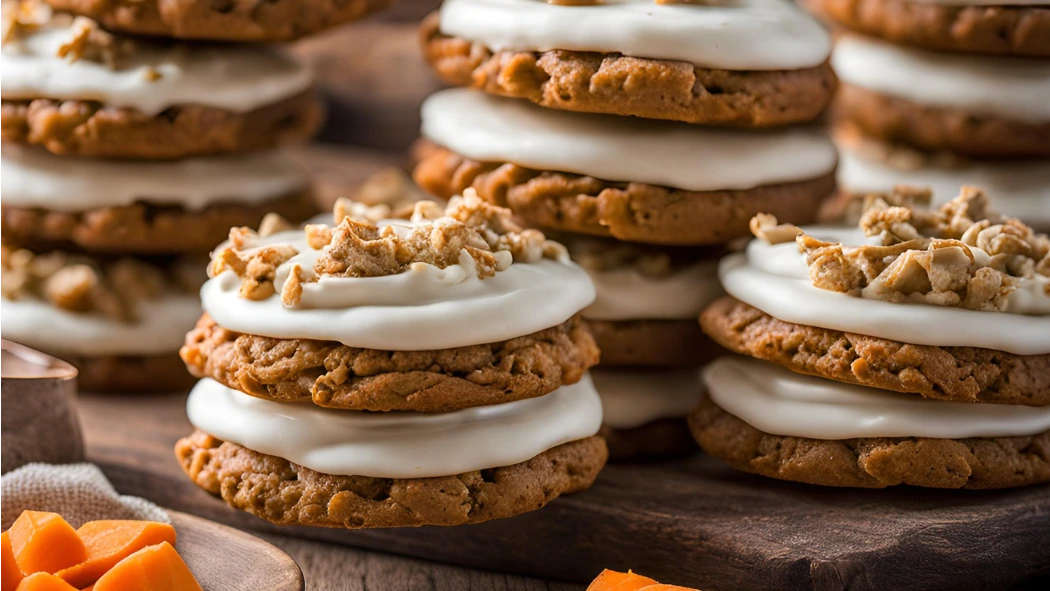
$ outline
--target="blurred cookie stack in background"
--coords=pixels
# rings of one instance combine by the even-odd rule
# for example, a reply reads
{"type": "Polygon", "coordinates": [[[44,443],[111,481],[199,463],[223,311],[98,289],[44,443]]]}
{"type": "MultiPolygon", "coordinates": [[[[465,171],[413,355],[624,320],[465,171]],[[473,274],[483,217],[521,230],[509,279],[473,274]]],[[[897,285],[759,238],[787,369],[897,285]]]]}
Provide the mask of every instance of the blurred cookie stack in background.
{"type": "Polygon", "coordinates": [[[828,105],[836,84],[828,59],[831,43],[821,26],[788,0],[743,0],[729,4],[676,4],[639,0],[586,4],[521,0],[448,0],[421,24],[421,42],[426,59],[443,80],[460,88],[435,93],[422,104],[422,134],[426,140],[413,175],[422,188],[445,199],[472,187],[483,199],[508,208],[530,225],[559,233],[574,259],[587,269],[597,288],[597,300],[583,312],[602,350],[601,367],[591,373],[603,399],[605,433],[614,460],[672,455],[695,450],[683,418],[697,404],[701,389],[697,368],[717,354],[718,348],[700,332],[696,319],[703,307],[720,293],[713,263],[728,242],[747,235],[749,218],[762,211],[799,223],[813,222],[822,202],[834,189],[836,154],[829,137],[809,125],[828,105]]]}
{"type": "Polygon", "coordinates": [[[961,185],[979,186],[995,197],[999,210],[1043,230],[1050,228],[1050,2],[1040,0],[807,0],[808,7],[831,24],[850,30],[838,38],[831,62],[843,85],[836,99],[836,138],[841,151],[839,182],[847,196],[888,191],[897,183],[932,187],[936,203],[944,203],[956,196],[961,185]]]}
{"type": "Polygon", "coordinates": [[[309,70],[265,42],[286,41],[353,19],[388,3],[384,0],[303,3],[282,0],[256,5],[194,1],[175,4],[153,0],[105,2],[55,0],[47,2],[4,1],[2,63],[2,137],[3,337],[58,355],[79,367],[81,388],[102,391],[162,391],[180,389],[193,383],[176,354],[185,334],[201,314],[197,291],[204,279],[202,257],[225,238],[231,226],[258,226],[270,211],[296,223],[315,213],[308,174],[282,146],[309,139],[323,120],[309,70]]]}

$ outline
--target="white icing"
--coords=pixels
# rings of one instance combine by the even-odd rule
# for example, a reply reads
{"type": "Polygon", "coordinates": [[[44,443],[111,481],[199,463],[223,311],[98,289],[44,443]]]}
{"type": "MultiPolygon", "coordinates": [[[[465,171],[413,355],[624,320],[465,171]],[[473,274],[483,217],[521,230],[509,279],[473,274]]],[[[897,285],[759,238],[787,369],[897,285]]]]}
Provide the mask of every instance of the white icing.
{"type": "Polygon", "coordinates": [[[603,271],[587,270],[596,290],[596,298],[593,304],[583,310],[582,315],[586,318],[598,320],[675,319],[696,319],[705,306],[724,293],[717,279],[717,264],[712,261],[702,261],[679,269],[669,275],[661,277],[648,277],[633,267],[620,268],[603,271]]]}
{"type": "Polygon", "coordinates": [[[175,105],[202,105],[238,112],[245,112],[289,98],[306,90],[313,81],[307,69],[276,49],[258,46],[216,45],[153,45],[143,42],[138,45],[133,55],[123,58],[116,70],[96,61],[81,59],[71,63],[57,56],[58,48],[72,37],[70,28],[45,28],[27,37],[4,43],[0,63],[3,99],[39,98],[96,100],[109,106],[135,108],[151,116],[175,105]],[[161,76],[152,81],[147,73],[151,68],[161,76]]]}
{"type": "MultiPolygon", "coordinates": [[[[733,254],[723,259],[719,267],[719,275],[724,288],[730,295],[782,321],[866,335],[920,345],[941,346],[967,346],[1004,351],[1022,355],[1050,354],[1050,316],[1036,316],[1013,313],[987,312],[917,303],[896,303],[856,297],[814,287],[802,254],[794,242],[772,245],[757,239],[750,242],[745,252],[733,254]]],[[[855,246],[873,242],[855,228],[812,227],[804,229],[816,238],[855,246]]],[[[1010,295],[1009,307],[1035,314],[1046,314],[1045,301],[1050,298],[1043,293],[1040,305],[1032,301],[1037,295],[1031,287],[1010,295]]]]}
{"type": "Polygon", "coordinates": [[[849,34],[838,41],[832,55],[832,64],[839,78],[845,83],[924,105],[960,109],[979,114],[998,116],[1006,119],[1034,123],[1050,122],[1050,60],[1012,57],[979,56],[933,52],[910,48],[849,34]]]}
{"type": "Polygon", "coordinates": [[[702,388],[698,370],[694,368],[684,369],[643,371],[635,369],[600,368],[591,369],[591,376],[601,398],[603,409],[603,424],[616,429],[632,429],[660,419],[685,417],[697,406],[702,388]]]}
{"type": "Polygon", "coordinates": [[[794,373],[780,366],[747,358],[724,356],[703,369],[703,378],[712,401],[725,410],[759,430],[772,434],[826,440],[878,437],[909,437],[948,438],[1031,436],[1050,430],[1050,407],[952,402],[924,399],[918,396],[853,385],[794,373]]]}
{"type": "Polygon", "coordinates": [[[200,380],[189,395],[186,412],[193,426],[215,437],[262,453],[277,456],[322,473],[387,478],[421,478],[453,475],[522,463],[555,446],[592,436],[598,431],[602,418],[601,402],[588,376],[577,383],[537,398],[446,413],[378,413],[325,409],[308,402],[282,403],[256,398],[226,387],[210,379],[200,380]]]}
{"type": "Polygon", "coordinates": [[[606,0],[595,6],[559,6],[540,0],[446,0],[441,9],[440,29],[443,33],[481,43],[494,51],[533,51],[568,50],[616,53],[634,57],[685,61],[701,67],[737,70],[766,70],[799,69],[818,65],[827,59],[830,48],[829,36],[819,24],[788,0],[736,0],[691,4],[658,4],[650,0],[606,0]]]}
{"type": "Polygon", "coordinates": [[[178,205],[191,210],[198,210],[215,203],[255,204],[304,191],[309,187],[309,175],[288,153],[281,151],[261,151],[241,155],[198,158],[160,162],[137,162],[81,158],[73,156],[56,156],[42,150],[12,146],[5,147],[0,160],[0,192],[5,206],[31,207],[70,212],[129,205],[139,202],[167,205],[178,205]]]}
{"type": "Polygon", "coordinates": [[[98,314],[76,313],[63,310],[41,300],[12,300],[4,297],[0,305],[0,328],[3,338],[46,351],[89,357],[112,355],[151,355],[177,352],[182,345],[187,331],[192,329],[201,315],[200,303],[194,295],[168,295],[161,298],[139,302],[138,309],[142,321],[134,323],[121,323],[98,314]]]}
{"type": "Polygon", "coordinates": [[[840,160],[837,172],[839,185],[845,189],[856,192],[889,192],[898,184],[931,187],[935,204],[939,205],[957,197],[962,186],[979,187],[994,198],[996,209],[1006,215],[1016,217],[1037,228],[1050,228],[1050,164],[1043,162],[970,162],[949,168],[928,164],[916,169],[904,169],[871,159],[840,144],[840,160]]]}
{"type": "Polygon", "coordinates": [[[686,124],[613,116],[576,113],[541,108],[526,101],[497,97],[463,88],[437,92],[426,99],[422,107],[422,134],[431,140],[470,159],[492,162],[510,162],[530,168],[575,173],[612,181],[647,183],[697,191],[753,188],[761,185],[812,179],[833,171],[837,157],[834,145],[823,131],[800,126],[773,131],[724,130],[686,124]]]}
{"type": "MultiPolygon", "coordinates": [[[[460,264],[442,268],[418,262],[401,274],[364,278],[322,276],[317,282],[304,283],[300,305],[294,308],[284,307],[278,294],[257,302],[239,297],[240,279],[230,270],[206,282],[201,291],[203,307],[220,326],[235,331],[278,338],[307,338],[338,341],[352,347],[402,351],[443,349],[496,342],[527,335],[562,323],[594,301],[594,288],[585,272],[569,260],[544,259],[536,263],[515,263],[492,277],[478,279],[471,257],[462,255],[460,264]]],[[[279,293],[294,264],[310,271],[321,252],[308,247],[301,231],[279,233],[262,240],[261,245],[292,244],[300,253],[278,268],[275,283],[279,293]]],[[[406,227],[407,222],[385,222],[406,227]]]]}

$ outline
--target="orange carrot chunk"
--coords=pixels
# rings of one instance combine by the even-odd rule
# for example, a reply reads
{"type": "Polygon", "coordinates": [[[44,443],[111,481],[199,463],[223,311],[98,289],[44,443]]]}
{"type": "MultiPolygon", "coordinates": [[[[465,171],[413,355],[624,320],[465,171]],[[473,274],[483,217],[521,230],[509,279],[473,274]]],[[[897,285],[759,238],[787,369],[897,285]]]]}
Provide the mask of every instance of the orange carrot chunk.
{"type": "Polygon", "coordinates": [[[664,584],[657,584],[643,587],[641,591],[698,591],[697,589],[678,586],[674,585],[664,584]]]}
{"type": "Polygon", "coordinates": [[[72,527],[59,514],[44,512],[24,511],[12,525],[8,532],[14,556],[22,573],[27,576],[39,572],[52,573],[83,562],[86,558],[86,550],[83,542],[72,527]]]}
{"type": "Polygon", "coordinates": [[[15,591],[20,583],[23,579],[23,575],[18,565],[14,555],[9,537],[7,532],[3,532],[0,536],[2,556],[2,584],[0,591],[15,591]]]}
{"type": "Polygon", "coordinates": [[[78,591],[76,588],[70,585],[60,578],[50,573],[38,572],[23,579],[21,583],[17,586],[17,591],[78,591]]]}
{"type": "Polygon", "coordinates": [[[95,583],[93,591],[203,591],[185,563],[169,543],[163,542],[138,551],[119,562],[95,583]]]}
{"type": "Polygon", "coordinates": [[[659,584],[654,580],[634,573],[630,571],[626,573],[622,573],[606,569],[588,586],[587,591],[639,591],[645,587],[659,584]]]}
{"type": "Polygon", "coordinates": [[[87,557],[84,562],[55,573],[60,577],[74,586],[79,588],[91,585],[123,559],[144,548],[165,542],[174,545],[176,540],[175,528],[167,524],[145,521],[101,520],[86,523],[76,531],[86,546],[87,557]]]}

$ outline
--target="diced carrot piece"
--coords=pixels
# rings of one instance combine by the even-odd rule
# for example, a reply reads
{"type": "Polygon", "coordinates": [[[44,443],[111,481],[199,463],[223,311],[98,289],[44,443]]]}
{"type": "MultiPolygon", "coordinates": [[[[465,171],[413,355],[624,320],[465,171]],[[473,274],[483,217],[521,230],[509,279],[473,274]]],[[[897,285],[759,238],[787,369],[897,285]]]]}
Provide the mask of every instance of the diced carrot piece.
{"type": "Polygon", "coordinates": [[[21,583],[17,586],[17,591],[78,591],[77,589],[58,577],[50,573],[38,572],[23,579],[21,583]]]}
{"type": "Polygon", "coordinates": [[[0,591],[15,591],[18,585],[23,579],[23,575],[18,565],[13,552],[9,536],[7,532],[3,532],[0,536],[2,556],[2,586],[0,586],[0,591]]]}
{"type": "Polygon", "coordinates": [[[606,569],[588,586],[587,591],[639,591],[645,587],[658,584],[655,580],[634,573],[630,571],[626,573],[622,573],[606,569]]]}
{"type": "Polygon", "coordinates": [[[172,546],[166,542],[142,549],[122,560],[95,582],[93,591],[203,591],[185,563],[172,546]]]}
{"type": "Polygon", "coordinates": [[[700,591],[694,588],[690,588],[673,585],[665,584],[657,584],[644,587],[639,591],[700,591]]]}
{"type": "Polygon", "coordinates": [[[39,572],[52,573],[83,562],[86,558],[86,550],[83,542],[72,527],[59,514],[24,510],[8,531],[14,556],[22,573],[27,576],[39,572]]]}
{"type": "Polygon", "coordinates": [[[86,523],[76,531],[86,546],[87,557],[84,562],[57,572],[57,575],[76,587],[85,587],[93,583],[120,561],[145,547],[156,545],[165,542],[174,545],[176,540],[174,527],[163,523],[144,521],[102,520],[86,523]]]}

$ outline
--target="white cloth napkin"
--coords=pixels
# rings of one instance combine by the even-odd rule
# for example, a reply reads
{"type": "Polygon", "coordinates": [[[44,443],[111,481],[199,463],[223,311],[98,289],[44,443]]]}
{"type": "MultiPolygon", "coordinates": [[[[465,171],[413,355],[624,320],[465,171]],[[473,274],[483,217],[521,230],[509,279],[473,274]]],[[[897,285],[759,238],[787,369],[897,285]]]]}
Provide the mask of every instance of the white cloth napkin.
{"type": "Polygon", "coordinates": [[[139,497],[119,495],[97,466],[89,463],[57,465],[30,463],[3,475],[0,479],[1,515],[2,527],[5,531],[24,510],[44,511],[58,513],[76,528],[89,521],[104,519],[145,520],[172,523],[166,512],[155,504],[139,497]]]}

